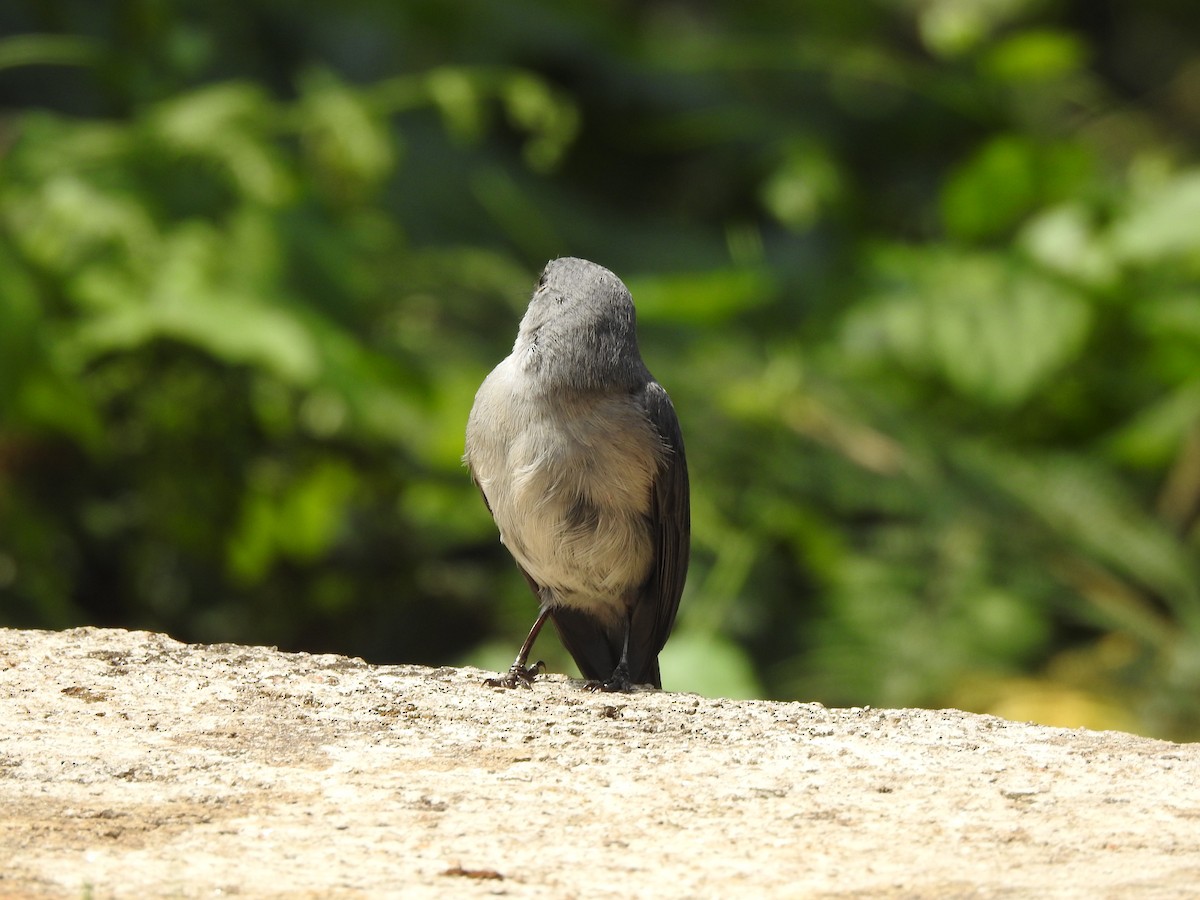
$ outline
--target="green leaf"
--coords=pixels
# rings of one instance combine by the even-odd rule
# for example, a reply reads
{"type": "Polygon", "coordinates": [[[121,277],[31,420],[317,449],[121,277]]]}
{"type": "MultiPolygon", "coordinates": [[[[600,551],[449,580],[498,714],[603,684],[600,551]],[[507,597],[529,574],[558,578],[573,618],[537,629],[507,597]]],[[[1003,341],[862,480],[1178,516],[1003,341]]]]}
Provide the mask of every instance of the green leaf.
{"type": "Polygon", "coordinates": [[[776,219],[793,231],[805,231],[815,224],[828,207],[835,205],[843,190],[842,176],[834,159],[820,144],[811,141],[793,144],[786,149],[783,161],[771,173],[759,190],[760,200],[776,219]]]}
{"type": "Polygon", "coordinates": [[[1191,170],[1170,178],[1134,197],[1126,211],[1113,222],[1108,240],[1116,256],[1124,262],[1143,265],[1182,256],[1200,255],[1200,170],[1191,170]]]}
{"type": "Polygon", "coordinates": [[[428,437],[424,398],[414,377],[394,360],[371,352],[350,335],[310,315],[305,318],[321,370],[320,384],[334,392],[347,409],[355,426],[365,435],[404,446],[423,447],[428,437]]]}
{"type": "Polygon", "coordinates": [[[729,640],[710,633],[693,632],[682,629],[673,635],[660,655],[660,665],[665,683],[671,690],[692,692],[703,696],[742,699],[761,698],[764,694],[746,651],[729,640]]]}
{"type": "Polygon", "coordinates": [[[454,66],[443,66],[430,71],[426,77],[426,87],[429,96],[441,114],[448,130],[457,137],[466,140],[475,140],[483,131],[486,112],[483,102],[483,97],[469,70],[454,66]]]}
{"type": "Polygon", "coordinates": [[[282,154],[271,141],[272,131],[280,122],[280,116],[260,86],[243,82],[231,82],[207,87],[165,101],[152,110],[146,121],[149,133],[171,151],[215,162],[244,196],[267,205],[279,205],[292,196],[294,185],[282,154]]]}
{"type": "Polygon", "coordinates": [[[7,197],[1,215],[22,252],[36,263],[64,276],[73,276],[89,263],[109,254],[118,254],[133,267],[145,266],[154,261],[158,248],[158,233],[149,212],[136,196],[100,188],[73,173],[62,173],[49,178],[32,189],[13,191],[7,197]]]}
{"type": "Polygon", "coordinates": [[[1036,151],[1027,140],[1012,135],[991,141],[973,158],[953,173],[942,194],[942,213],[946,228],[951,235],[967,239],[977,239],[1004,233],[1032,209],[1038,199],[1036,151]]]}
{"type": "Polygon", "coordinates": [[[1018,86],[1049,81],[1078,71],[1086,61],[1088,51],[1079,37],[1068,32],[1053,30],[1027,30],[1001,40],[988,50],[981,64],[984,71],[996,79],[1018,86]]]}
{"type": "Polygon", "coordinates": [[[79,368],[98,355],[139,347],[162,337],[193,345],[232,365],[250,364],[263,367],[296,385],[312,383],[322,366],[312,334],[300,314],[224,281],[222,270],[230,252],[217,232],[197,222],[176,230],[164,243],[163,258],[151,284],[143,286],[135,279],[124,280],[119,273],[95,273],[80,281],[81,298],[94,300],[98,314],[79,323],[68,346],[79,368]],[[118,303],[125,283],[129,302],[118,303]]]}
{"type": "Polygon", "coordinates": [[[0,408],[0,422],[10,414],[20,424],[68,436],[90,453],[99,454],[106,444],[105,421],[82,383],[62,372],[49,369],[30,372],[5,398],[4,408],[0,408]]]}
{"type": "Polygon", "coordinates": [[[1092,287],[1110,287],[1119,272],[1107,245],[1099,235],[1085,207],[1080,203],[1072,202],[1047,209],[1028,221],[1018,236],[1017,243],[1030,257],[1048,270],[1054,271],[1092,287]]]}
{"type": "Polygon", "coordinates": [[[308,71],[300,79],[300,120],[306,146],[318,171],[328,183],[328,190],[354,194],[378,184],[394,169],[396,154],[388,123],[374,111],[359,91],[352,90],[326,69],[308,71]]]}
{"type": "Polygon", "coordinates": [[[1147,514],[1108,469],[1075,456],[1045,454],[1034,457],[963,444],[962,457],[970,465],[988,473],[990,480],[1027,508],[1069,546],[1074,545],[1156,593],[1176,615],[1180,623],[1193,633],[1200,633],[1200,569],[1195,558],[1165,524],[1147,514]]]}
{"type": "Polygon", "coordinates": [[[567,97],[553,90],[542,80],[521,72],[516,72],[505,80],[501,95],[510,121],[530,135],[523,149],[524,160],[534,171],[547,172],[556,166],[578,133],[580,126],[580,116],[574,103],[567,97]]]}
{"type": "Polygon", "coordinates": [[[0,283],[3,287],[0,297],[0,418],[8,411],[6,400],[25,372],[38,363],[39,351],[37,336],[39,320],[44,313],[32,279],[4,242],[0,242],[0,283]]]}
{"type": "Polygon", "coordinates": [[[938,376],[965,395],[996,406],[1011,407],[1026,401],[1044,382],[1079,355],[1091,321],[1091,309],[1079,295],[1001,256],[893,249],[878,255],[879,279],[886,284],[846,317],[842,344],[851,356],[875,364],[894,361],[914,372],[938,376]]]}
{"type": "Polygon", "coordinates": [[[1086,150],[1070,144],[1042,145],[1027,137],[1018,135],[1005,135],[991,141],[952,174],[942,193],[941,208],[946,229],[952,236],[968,240],[978,240],[1006,234],[1024,218],[1046,202],[1075,196],[1092,168],[1091,156],[1086,150]]]}
{"type": "Polygon", "coordinates": [[[1028,0],[1002,0],[998,2],[973,2],[961,0],[931,0],[917,6],[916,24],[923,41],[933,54],[948,58],[963,56],[975,49],[991,34],[1012,19],[1016,18],[1028,0]]]}
{"type": "Polygon", "coordinates": [[[639,318],[645,321],[661,320],[684,324],[712,326],[726,321],[746,311],[769,303],[777,293],[774,280],[766,269],[744,267],[649,277],[632,277],[626,281],[637,303],[639,318]]]}
{"type": "Polygon", "coordinates": [[[1152,470],[1166,469],[1178,455],[1187,437],[1200,421],[1200,379],[1183,383],[1138,413],[1111,436],[1108,442],[1109,451],[1118,459],[1128,464],[1152,470]]]}
{"type": "Polygon", "coordinates": [[[140,347],[160,338],[177,340],[205,350],[229,365],[250,364],[263,367],[292,383],[305,384],[312,381],[321,367],[311,336],[301,324],[284,310],[262,304],[255,296],[217,295],[190,295],[181,293],[164,297],[146,306],[123,309],[99,316],[81,326],[75,334],[74,348],[81,363],[107,353],[140,347]]]}
{"type": "Polygon", "coordinates": [[[311,560],[325,553],[332,545],[344,522],[347,505],[358,485],[358,478],[347,464],[330,458],[318,463],[289,489],[281,498],[276,525],[277,537],[280,549],[292,558],[301,561],[311,560]]]}
{"type": "Polygon", "coordinates": [[[280,556],[302,563],[314,560],[329,551],[343,528],[349,503],[358,487],[359,479],[349,466],[337,460],[327,459],[318,462],[289,482],[283,482],[285,476],[277,464],[263,464],[253,471],[239,520],[228,540],[226,551],[227,564],[232,574],[245,583],[259,582],[280,556]]]}
{"type": "Polygon", "coordinates": [[[67,65],[84,66],[91,65],[100,60],[102,47],[100,43],[89,38],[75,35],[26,34],[7,37],[0,41],[0,70],[29,66],[67,65]]]}

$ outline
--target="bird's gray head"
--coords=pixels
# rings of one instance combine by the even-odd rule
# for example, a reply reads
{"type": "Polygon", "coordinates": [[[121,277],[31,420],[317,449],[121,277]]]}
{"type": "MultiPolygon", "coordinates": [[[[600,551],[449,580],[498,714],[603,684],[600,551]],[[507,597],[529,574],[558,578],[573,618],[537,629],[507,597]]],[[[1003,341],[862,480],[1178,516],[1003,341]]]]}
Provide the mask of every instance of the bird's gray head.
{"type": "Polygon", "coordinates": [[[637,345],[635,308],[629,291],[622,281],[608,269],[580,258],[559,258],[546,264],[521,323],[514,351],[525,371],[548,389],[594,390],[631,388],[645,382],[648,376],[637,345]]]}

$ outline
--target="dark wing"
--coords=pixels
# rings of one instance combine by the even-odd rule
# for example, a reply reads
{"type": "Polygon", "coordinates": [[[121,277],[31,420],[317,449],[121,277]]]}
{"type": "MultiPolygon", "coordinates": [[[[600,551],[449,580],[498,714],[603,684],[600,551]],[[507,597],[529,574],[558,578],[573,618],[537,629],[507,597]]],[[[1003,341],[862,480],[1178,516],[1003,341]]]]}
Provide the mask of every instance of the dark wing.
{"type": "Polygon", "coordinates": [[[687,574],[690,550],[690,506],[688,473],[683,440],[675,410],[665,390],[656,381],[647,383],[641,398],[648,418],[660,435],[666,452],[652,489],[651,522],[654,544],[654,562],[650,577],[633,609],[630,643],[630,668],[633,682],[659,685],[657,657],[671,633],[687,574]]]}

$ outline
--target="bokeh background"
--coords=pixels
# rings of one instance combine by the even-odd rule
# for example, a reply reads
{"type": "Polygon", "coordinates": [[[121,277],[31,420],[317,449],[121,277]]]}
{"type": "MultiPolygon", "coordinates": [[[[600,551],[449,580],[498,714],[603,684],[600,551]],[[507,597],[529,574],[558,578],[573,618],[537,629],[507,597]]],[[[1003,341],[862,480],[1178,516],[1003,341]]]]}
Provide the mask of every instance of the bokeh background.
{"type": "MultiPolygon", "coordinates": [[[[1200,739],[1200,15],[1194,0],[864,0],[857,2],[629,0],[241,0],[9,0],[0,6],[0,624],[57,628],[91,623],[161,630],[188,641],[240,641],[394,661],[507,667],[535,608],[459,461],[473,390],[508,350],[537,272],[551,256],[582,255],[612,267],[634,290],[645,358],[677,403],[693,475],[694,559],[676,632],[662,659],[668,689],[873,706],[954,706],[1056,724],[1112,727],[1179,739],[1200,739]]],[[[549,632],[536,650],[555,670],[574,671],[549,632]]]]}

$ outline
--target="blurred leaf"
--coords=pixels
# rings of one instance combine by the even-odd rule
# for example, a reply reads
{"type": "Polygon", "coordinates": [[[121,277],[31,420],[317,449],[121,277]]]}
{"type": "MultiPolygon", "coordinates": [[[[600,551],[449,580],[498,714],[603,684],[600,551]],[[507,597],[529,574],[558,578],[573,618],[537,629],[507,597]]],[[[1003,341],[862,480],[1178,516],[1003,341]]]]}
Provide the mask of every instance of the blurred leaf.
{"type": "Polygon", "coordinates": [[[465,141],[477,138],[483,132],[485,112],[482,95],[468,71],[457,67],[444,66],[433,70],[426,77],[427,89],[430,97],[441,114],[450,132],[465,141]]]}
{"type": "Polygon", "coordinates": [[[763,690],[743,649],[717,635],[681,631],[673,635],[659,658],[665,684],[669,690],[696,693],[702,696],[751,699],[762,696],[763,690]]]}
{"type": "Polygon", "coordinates": [[[466,419],[476,393],[487,372],[463,371],[461,361],[453,360],[438,369],[432,389],[433,395],[420,439],[413,442],[415,451],[419,453],[424,463],[432,470],[439,470],[447,474],[465,475],[462,459],[464,448],[466,419]]]}
{"type": "Polygon", "coordinates": [[[935,54],[951,58],[960,56],[974,49],[999,27],[1018,16],[1030,0],[1000,0],[996,2],[982,2],[978,0],[931,0],[918,6],[917,24],[924,43],[935,54]]]}
{"type": "Polygon", "coordinates": [[[1122,462],[1144,468],[1160,468],[1169,465],[1178,453],[1187,436],[1200,422],[1200,378],[1181,385],[1142,410],[1129,422],[1121,426],[1109,439],[1109,449],[1122,462]]]}
{"type": "Polygon", "coordinates": [[[404,514],[414,522],[420,523],[423,537],[431,541],[447,541],[455,543],[466,540],[490,540],[497,537],[495,526],[487,511],[486,505],[463,467],[454,490],[448,489],[444,480],[429,480],[411,485],[401,500],[401,507],[404,514]]]}
{"type": "Polygon", "coordinates": [[[425,398],[418,382],[404,367],[385,357],[368,351],[350,335],[322,323],[322,328],[308,316],[308,333],[315,342],[321,366],[322,383],[345,403],[358,428],[373,440],[384,440],[399,446],[422,446],[426,428],[425,398]]]}
{"type": "Polygon", "coordinates": [[[1032,209],[1038,197],[1037,174],[1037,151],[1022,138],[1006,137],[992,141],[972,160],[956,171],[944,190],[942,208],[947,230],[954,235],[966,238],[988,237],[1005,232],[1032,209]]]}
{"type": "Polygon", "coordinates": [[[396,155],[386,122],[374,113],[360,93],[348,88],[330,71],[321,69],[306,72],[300,82],[301,96],[299,118],[307,148],[314,158],[316,168],[329,191],[334,194],[355,197],[378,184],[389,174],[396,162],[396,155]]]}
{"type": "Polygon", "coordinates": [[[560,233],[560,224],[547,215],[509,173],[498,167],[490,167],[475,173],[471,181],[471,188],[476,199],[509,241],[531,258],[543,260],[561,255],[557,250],[564,243],[560,233]]]}
{"type": "Polygon", "coordinates": [[[998,42],[988,50],[982,62],[983,70],[997,79],[1019,85],[1041,82],[1061,77],[1079,69],[1086,60],[1086,48],[1077,36],[1063,31],[1047,30],[1032,30],[1021,32],[998,42]]]}
{"type": "Polygon", "coordinates": [[[1007,135],[992,140],[970,160],[954,172],[945,187],[942,197],[942,212],[947,230],[953,236],[965,239],[981,239],[1005,234],[1044,202],[1071,195],[1083,180],[1092,160],[1083,151],[1071,146],[1041,146],[1023,136],[1007,135]]]}
{"type": "Polygon", "coordinates": [[[161,141],[167,151],[195,156],[219,166],[240,192],[258,202],[269,205],[281,204],[291,196],[294,187],[283,158],[270,141],[272,130],[281,122],[261,88],[249,83],[232,82],[212,86],[174,98],[159,105],[148,118],[147,125],[151,135],[161,141]]]}
{"type": "Polygon", "coordinates": [[[1127,209],[1114,222],[1110,229],[1109,244],[1120,260],[1129,263],[1144,264],[1167,260],[1184,255],[1193,257],[1200,252],[1200,171],[1189,171],[1180,174],[1133,197],[1127,209]]]}
{"type": "Polygon", "coordinates": [[[1072,203],[1046,209],[1029,220],[1018,235],[1018,244],[1037,262],[1048,269],[1092,287],[1105,287],[1111,285],[1117,276],[1117,268],[1107,245],[1099,239],[1096,228],[1080,204],[1072,203]]]}
{"type": "Polygon", "coordinates": [[[833,159],[818,143],[808,142],[790,146],[785,152],[785,159],[770,175],[760,189],[763,204],[782,223],[792,230],[803,231],[813,226],[825,210],[839,199],[842,188],[842,177],[833,159]]]}
{"type": "Polygon", "coordinates": [[[502,94],[509,118],[514,124],[531,135],[522,150],[528,166],[536,171],[545,172],[556,166],[576,136],[580,126],[579,115],[573,103],[563,95],[553,91],[541,80],[519,72],[513,74],[505,81],[502,94]]]}
{"type": "MultiPolygon", "coordinates": [[[[2,302],[0,302],[0,396],[9,397],[24,374],[36,364],[39,349],[36,333],[42,310],[33,280],[24,270],[19,261],[4,243],[0,241],[0,282],[3,286],[2,302]]],[[[0,413],[11,412],[6,401],[0,408],[0,413]]]]}
{"type": "Polygon", "coordinates": [[[0,70],[35,65],[93,65],[100,57],[100,47],[98,42],[80,36],[49,34],[25,34],[5,37],[0,42],[0,70]]]}
{"type": "Polygon", "coordinates": [[[983,466],[997,485],[1023,504],[1046,525],[1070,541],[1155,593],[1189,629],[1200,627],[1200,567],[1165,526],[1142,511],[1126,490],[1095,462],[1069,457],[1026,458],[976,447],[966,456],[974,466],[983,466]]]}
{"type": "Polygon", "coordinates": [[[1141,330],[1152,338],[1185,341],[1200,349],[1200,294],[1189,285],[1185,293],[1151,298],[1137,306],[1135,318],[1141,330]]]}
{"type": "Polygon", "coordinates": [[[695,325],[715,325],[754,308],[769,304],[777,291],[770,273],[760,268],[732,268],[652,277],[632,277],[625,280],[637,303],[639,318],[644,321],[666,320],[695,325]]]}
{"type": "Polygon", "coordinates": [[[169,338],[199,347],[232,365],[251,362],[270,368],[281,377],[300,384],[312,381],[321,368],[313,338],[296,316],[251,294],[240,294],[235,287],[220,284],[213,269],[221,263],[219,238],[209,230],[198,226],[182,229],[167,240],[156,283],[147,286],[144,299],[101,313],[79,327],[71,346],[80,366],[99,355],[134,348],[158,338],[169,338]]]}
{"type": "Polygon", "coordinates": [[[65,275],[73,275],[106,254],[118,253],[130,259],[134,265],[143,266],[154,260],[157,247],[157,233],[148,211],[133,197],[103,190],[72,174],[61,174],[48,180],[33,190],[12,191],[0,213],[21,249],[35,263],[65,275]]]}
{"type": "Polygon", "coordinates": [[[127,164],[129,154],[139,143],[127,125],[103,121],[80,121],[61,118],[44,112],[30,111],[21,117],[14,131],[16,140],[8,150],[0,170],[0,185],[17,197],[35,196],[46,191],[59,180],[84,180],[87,173],[94,174],[106,166],[127,164]]]}
{"type": "Polygon", "coordinates": [[[240,520],[229,538],[227,554],[230,571],[248,584],[260,581],[280,556],[300,563],[314,559],[328,551],[344,526],[347,505],[358,485],[358,479],[345,464],[326,460],[316,465],[289,483],[280,483],[282,475],[275,467],[265,464],[259,467],[242,509],[240,520]]]}
{"type": "Polygon", "coordinates": [[[83,448],[94,455],[102,452],[105,444],[105,427],[99,411],[95,407],[83,386],[62,371],[34,371],[6,395],[4,418],[12,417],[9,423],[33,427],[72,438],[83,448]]]}
{"type": "Polygon", "coordinates": [[[359,481],[348,465],[332,460],[318,463],[281,498],[277,533],[280,549],[294,559],[305,561],[316,557],[328,551],[344,524],[346,507],[359,481]]]}
{"type": "Polygon", "coordinates": [[[1014,406],[1026,401],[1046,380],[1077,357],[1088,331],[1092,314],[1080,296],[1000,257],[892,248],[877,256],[877,272],[884,286],[847,316],[842,343],[848,353],[870,363],[896,362],[915,372],[939,376],[965,395],[996,406],[1014,406]]]}

